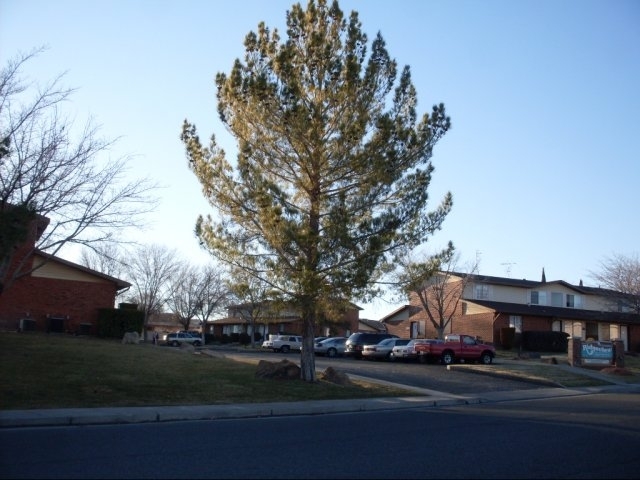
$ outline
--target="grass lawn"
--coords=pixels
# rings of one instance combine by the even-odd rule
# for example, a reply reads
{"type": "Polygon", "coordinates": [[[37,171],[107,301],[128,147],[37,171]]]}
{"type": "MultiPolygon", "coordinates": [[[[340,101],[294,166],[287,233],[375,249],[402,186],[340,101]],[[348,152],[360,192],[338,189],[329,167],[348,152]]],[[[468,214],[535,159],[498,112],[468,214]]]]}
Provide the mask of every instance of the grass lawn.
{"type": "MultiPolygon", "coordinates": [[[[489,367],[479,365],[471,367],[478,370],[485,368],[498,375],[502,374],[515,378],[521,378],[543,382],[547,382],[569,388],[574,387],[601,386],[613,383],[592,378],[579,373],[584,370],[578,367],[569,371],[561,368],[557,365],[544,362],[540,359],[533,358],[529,359],[518,359],[517,353],[510,351],[498,351],[496,355],[496,364],[489,367]],[[501,359],[510,360],[519,360],[506,364],[500,363],[501,359]]],[[[625,369],[630,375],[618,375],[608,374],[604,377],[627,383],[640,383],[640,357],[629,355],[625,355],[625,369]]],[[[559,364],[568,365],[566,354],[551,353],[542,354],[541,357],[555,357],[559,364]]],[[[597,371],[602,369],[594,369],[597,371]]]]}
{"type": "Polygon", "coordinates": [[[177,348],[161,347],[148,344],[123,345],[120,341],[52,334],[0,332],[0,410],[48,408],[221,404],[359,398],[413,395],[409,391],[384,386],[353,381],[354,386],[340,386],[323,381],[312,383],[296,380],[280,381],[255,378],[256,366],[226,359],[188,353],[177,348]]]}

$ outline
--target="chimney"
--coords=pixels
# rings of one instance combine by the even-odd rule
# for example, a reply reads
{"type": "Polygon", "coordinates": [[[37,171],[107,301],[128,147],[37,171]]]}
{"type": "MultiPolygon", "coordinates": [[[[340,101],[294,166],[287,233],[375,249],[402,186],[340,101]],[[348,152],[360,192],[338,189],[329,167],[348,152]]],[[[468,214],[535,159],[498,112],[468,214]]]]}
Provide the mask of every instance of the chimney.
{"type": "Polygon", "coordinates": [[[543,266],[542,273],[542,277],[541,281],[542,283],[546,283],[546,277],[544,268],[543,266]]]}

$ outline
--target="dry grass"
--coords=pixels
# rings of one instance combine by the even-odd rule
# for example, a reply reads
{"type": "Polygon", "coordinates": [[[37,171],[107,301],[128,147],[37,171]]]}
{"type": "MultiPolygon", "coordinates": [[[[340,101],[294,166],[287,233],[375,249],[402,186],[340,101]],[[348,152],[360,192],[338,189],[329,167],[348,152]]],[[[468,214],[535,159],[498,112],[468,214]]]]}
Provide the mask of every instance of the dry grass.
{"type": "Polygon", "coordinates": [[[0,372],[0,409],[23,409],[116,406],[222,404],[379,397],[409,395],[407,391],[384,386],[355,382],[355,386],[345,387],[321,381],[310,383],[299,380],[283,381],[255,379],[255,366],[226,359],[188,353],[176,348],[147,345],[123,345],[118,341],[63,335],[3,332],[0,336],[1,367],[0,372]]]}
{"type": "Polygon", "coordinates": [[[470,367],[479,371],[486,369],[494,374],[566,387],[600,386],[620,381],[627,383],[640,383],[640,357],[629,355],[625,355],[625,368],[615,370],[604,368],[591,370],[603,373],[604,380],[588,377],[586,369],[574,368],[569,371],[560,365],[569,365],[565,354],[541,353],[541,359],[554,357],[558,364],[546,363],[539,358],[520,357],[513,352],[505,351],[498,351],[496,359],[496,365],[486,366],[475,365],[470,367]],[[500,362],[502,360],[512,360],[507,363],[500,362]]]}

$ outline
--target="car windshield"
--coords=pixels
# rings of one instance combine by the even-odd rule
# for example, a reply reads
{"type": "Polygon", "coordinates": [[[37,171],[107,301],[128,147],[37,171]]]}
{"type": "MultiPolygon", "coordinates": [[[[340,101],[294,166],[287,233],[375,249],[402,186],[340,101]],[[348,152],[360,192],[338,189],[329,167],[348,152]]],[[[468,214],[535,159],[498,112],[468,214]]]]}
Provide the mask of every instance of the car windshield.
{"type": "Polygon", "coordinates": [[[386,346],[393,342],[395,340],[392,338],[387,338],[389,339],[382,340],[378,345],[382,346],[386,346]]]}

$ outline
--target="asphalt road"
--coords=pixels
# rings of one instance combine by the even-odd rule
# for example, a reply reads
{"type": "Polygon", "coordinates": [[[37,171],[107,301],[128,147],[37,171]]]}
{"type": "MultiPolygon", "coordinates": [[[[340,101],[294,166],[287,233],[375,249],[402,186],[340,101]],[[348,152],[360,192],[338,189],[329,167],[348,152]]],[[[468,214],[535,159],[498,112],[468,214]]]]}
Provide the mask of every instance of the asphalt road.
{"type": "Polygon", "coordinates": [[[637,448],[640,443],[640,394],[617,393],[434,408],[420,408],[386,411],[206,421],[189,421],[119,425],[18,428],[0,429],[0,478],[242,478],[465,478],[517,479],[525,478],[637,478],[640,466],[637,448]]]}
{"type": "MultiPolygon", "coordinates": [[[[527,382],[457,371],[447,370],[445,366],[438,364],[428,364],[380,361],[358,360],[351,358],[329,358],[316,356],[316,369],[322,371],[330,365],[348,374],[357,375],[419,388],[439,391],[457,395],[542,388],[543,386],[527,382]]],[[[226,352],[226,354],[233,357],[258,360],[262,359],[274,362],[284,359],[299,362],[299,353],[286,354],[267,352],[254,353],[250,352],[226,352]]]]}

